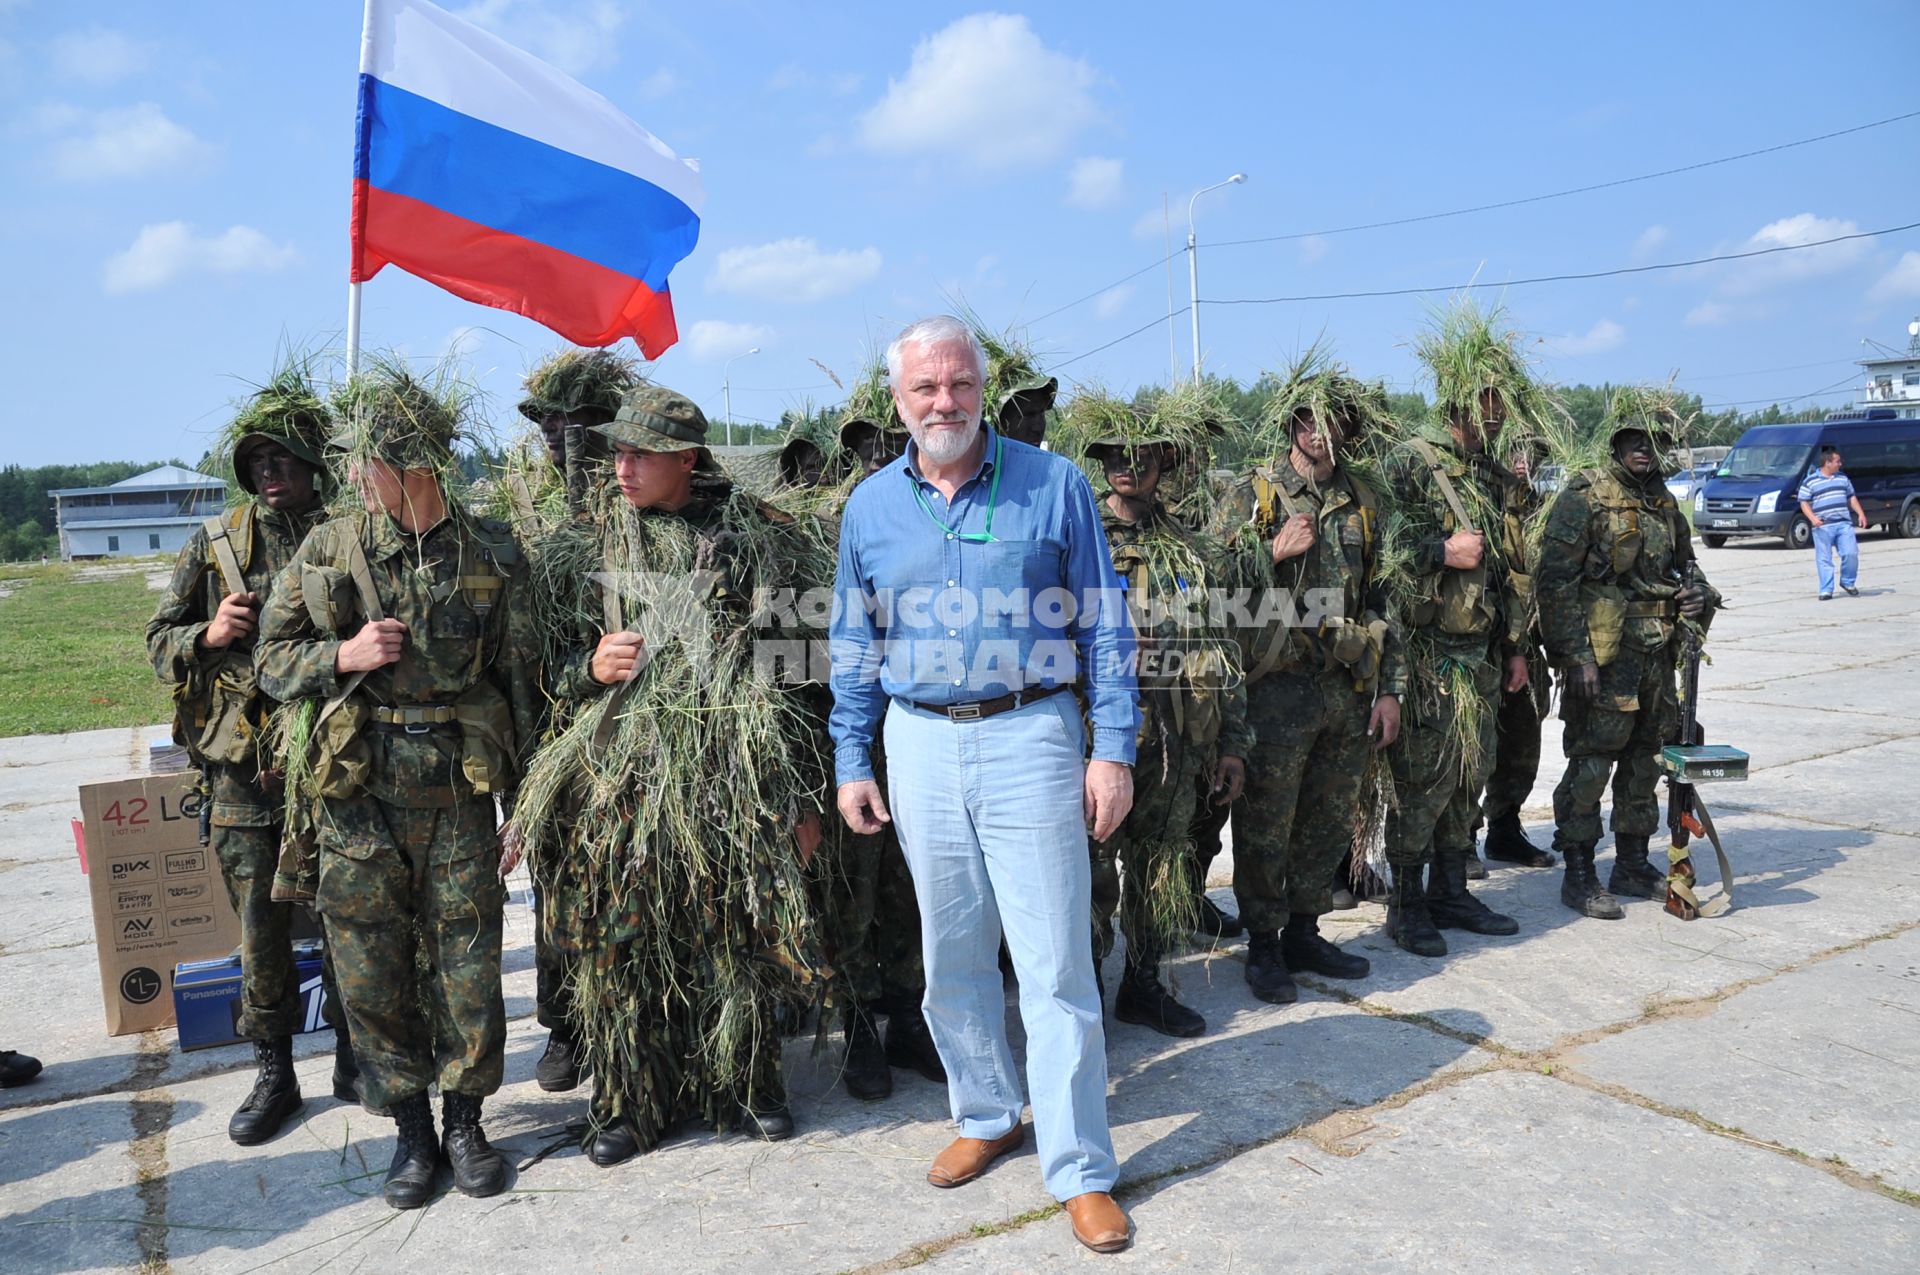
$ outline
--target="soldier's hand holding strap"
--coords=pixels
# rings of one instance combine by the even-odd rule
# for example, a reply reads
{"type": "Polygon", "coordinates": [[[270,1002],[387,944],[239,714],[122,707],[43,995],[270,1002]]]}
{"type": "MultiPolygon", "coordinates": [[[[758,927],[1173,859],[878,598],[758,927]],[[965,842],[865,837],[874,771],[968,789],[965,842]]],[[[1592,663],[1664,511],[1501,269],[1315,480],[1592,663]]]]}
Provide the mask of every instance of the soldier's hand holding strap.
{"type": "Polygon", "coordinates": [[[1232,755],[1221,755],[1214,769],[1211,785],[1211,799],[1214,806],[1231,805],[1241,794],[1244,787],[1246,768],[1244,758],[1232,755]]]}
{"type": "Polygon", "coordinates": [[[1563,694],[1579,699],[1591,699],[1599,695],[1600,679],[1598,665],[1588,662],[1569,669],[1564,679],[1563,694]]]}
{"type": "Polygon", "coordinates": [[[1706,610],[1707,596],[1706,590],[1698,585],[1688,585],[1676,593],[1679,615],[1691,619],[1697,618],[1706,610]]]}
{"type": "Polygon", "coordinates": [[[603,685],[611,685],[630,680],[633,676],[645,641],[640,634],[628,631],[607,633],[600,638],[591,661],[590,672],[595,681],[603,685]]]}
{"type": "Polygon", "coordinates": [[[1271,552],[1273,560],[1276,564],[1305,553],[1315,543],[1315,532],[1311,516],[1305,513],[1290,515],[1271,543],[1271,552]]]}
{"type": "Polygon", "coordinates": [[[355,636],[341,643],[336,656],[336,671],[342,674],[371,671],[395,662],[400,658],[407,634],[407,628],[404,622],[392,617],[366,623],[355,636]]]}
{"type": "Polygon", "coordinates": [[[258,595],[250,592],[228,594],[221,600],[215,616],[201,634],[199,642],[202,647],[209,650],[226,649],[237,639],[253,633],[255,625],[255,610],[259,602],[258,595]]]}
{"type": "Polygon", "coordinates": [[[1398,697],[1388,694],[1382,694],[1377,697],[1373,705],[1369,721],[1368,734],[1374,741],[1374,749],[1378,751],[1389,747],[1398,737],[1401,727],[1401,712],[1398,697]]]}
{"type": "Polygon", "coordinates": [[[1448,568],[1460,570],[1473,570],[1481,564],[1485,549],[1485,537],[1483,531],[1463,529],[1451,534],[1444,542],[1444,565],[1448,568]]]}

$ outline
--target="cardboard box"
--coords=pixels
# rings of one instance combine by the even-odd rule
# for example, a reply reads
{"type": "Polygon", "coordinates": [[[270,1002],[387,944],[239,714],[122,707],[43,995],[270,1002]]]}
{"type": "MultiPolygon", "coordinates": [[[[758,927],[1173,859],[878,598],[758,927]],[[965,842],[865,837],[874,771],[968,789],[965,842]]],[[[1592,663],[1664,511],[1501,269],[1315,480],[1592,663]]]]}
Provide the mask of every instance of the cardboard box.
{"type": "Polygon", "coordinates": [[[173,1026],[175,1012],[170,982],[177,963],[225,956],[239,946],[240,930],[211,850],[199,846],[197,774],[185,773],[82,786],[79,791],[107,1032],[117,1036],[173,1026]]]}
{"type": "MultiPolygon", "coordinates": [[[[241,962],[237,954],[223,958],[181,963],[174,970],[173,997],[180,1047],[188,1051],[242,1042],[236,1026],[241,1009],[241,962]]],[[[326,1027],[321,948],[317,940],[305,940],[293,946],[304,1015],[300,1033],[311,1032],[326,1027]]]]}

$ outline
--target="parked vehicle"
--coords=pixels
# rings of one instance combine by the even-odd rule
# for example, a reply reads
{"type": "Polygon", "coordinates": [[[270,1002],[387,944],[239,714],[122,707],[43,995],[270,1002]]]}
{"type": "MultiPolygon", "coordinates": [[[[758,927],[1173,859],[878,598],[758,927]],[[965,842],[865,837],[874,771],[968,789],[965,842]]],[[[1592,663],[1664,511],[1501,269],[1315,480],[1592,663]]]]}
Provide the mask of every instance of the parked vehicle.
{"type": "Polygon", "coordinates": [[[1757,426],[1749,429],[1693,497],[1694,524],[1708,547],[1719,547],[1733,536],[1780,535],[1790,548],[1809,548],[1813,530],[1799,508],[1797,492],[1804,478],[1818,466],[1822,447],[1835,446],[1842,454],[1843,471],[1851,478],[1870,527],[1883,527],[1903,536],[1920,538],[1920,420],[1905,410],[1890,407],[1830,414],[1824,422],[1757,426]]]}
{"type": "Polygon", "coordinates": [[[1543,497],[1550,496],[1557,492],[1564,483],[1564,466],[1557,464],[1546,464],[1538,467],[1535,471],[1530,484],[1534,492],[1543,497]]]}
{"type": "Polygon", "coordinates": [[[1683,504],[1690,502],[1700,487],[1717,469],[1717,464],[1700,464],[1688,469],[1679,470],[1666,479],[1666,485],[1677,501],[1683,504]]]}

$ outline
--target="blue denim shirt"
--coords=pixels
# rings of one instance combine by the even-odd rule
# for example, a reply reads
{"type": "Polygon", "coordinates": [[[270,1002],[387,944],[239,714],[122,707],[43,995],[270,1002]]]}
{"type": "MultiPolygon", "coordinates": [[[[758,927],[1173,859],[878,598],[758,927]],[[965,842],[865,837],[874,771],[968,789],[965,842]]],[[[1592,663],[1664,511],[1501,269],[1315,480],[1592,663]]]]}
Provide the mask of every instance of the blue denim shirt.
{"type": "Polygon", "coordinates": [[[830,719],[838,784],[873,778],[870,747],[890,697],[943,706],[995,698],[1014,691],[1080,683],[1090,706],[1093,758],[1132,764],[1139,723],[1130,621],[1089,482],[1068,459],[1001,436],[988,427],[982,465],[957,490],[952,504],[917,470],[917,447],[856,486],[843,513],[830,640],[834,705],[830,719]],[[986,533],[991,502],[991,540],[983,543],[963,537],[986,533]]]}

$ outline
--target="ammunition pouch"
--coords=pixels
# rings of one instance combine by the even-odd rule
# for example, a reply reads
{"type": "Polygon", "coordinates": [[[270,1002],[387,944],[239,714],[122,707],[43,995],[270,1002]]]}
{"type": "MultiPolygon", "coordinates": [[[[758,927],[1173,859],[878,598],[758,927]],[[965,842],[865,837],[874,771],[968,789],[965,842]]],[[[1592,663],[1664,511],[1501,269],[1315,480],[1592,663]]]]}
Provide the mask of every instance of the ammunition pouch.
{"type": "Polygon", "coordinates": [[[1609,549],[1611,570],[1616,577],[1628,575],[1639,556],[1643,541],[1638,508],[1609,505],[1607,513],[1609,532],[1609,549]]]}
{"type": "Polygon", "coordinates": [[[314,789],[320,797],[337,799],[354,796],[364,789],[371,773],[372,757],[367,731],[371,718],[371,709],[361,698],[350,696],[317,725],[313,744],[314,789]]]}
{"type": "Polygon", "coordinates": [[[301,585],[303,602],[316,628],[325,633],[336,633],[345,628],[351,617],[355,615],[355,585],[348,571],[323,565],[306,564],[301,567],[301,585]]]}
{"type": "Polygon", "coordinates": [[[1367,618],[1357,621],[1343,619],[1329,623],[1323,631],[1329,670],[1335,665],[1343,666],[1351,672],[1356,690],[1370,691],[1377,685],[1388,628],[1386,621],[1369,613],[1367,618]]]}
{"type": "Polygon", "coordinates": [[[454,718],[461,732],[461,765],[463,774],[476,792],[483,794],[505,793],[513,787],[517,773],[515,764],[514,727],[510,707],[503,693],[490,682],[480,681],[469,687],[453,705],[454,718]]]}
{"type": "Polygon", "coordinates": [[[1190,744],[1203,747],[1212,744],[1219,738],[1224,722],[1223,702],[1226,691],[1239,673],[1230,654],[1220,646],[1196,644],[1188,649],[1184,678],[1184,690],[1179,694],[1177,710],[1181,719],[1177,724],[1183,739],[1190,744]]]}
{"type": "Polygon", "coordinates": [[[288,820],[284,827],[278,860],[271,888],[271,898],[273,902],[313,903],[317,896],[319,865],[319,850],[317,832],[311,820],[303,817],[288,820]]]}
{"type": "Polygon", "coordinates": [[[1617,586],[1589,584],[1582,589],[1589,644],[1597,666],[1606,667],[1616,659],[1619,653],[1628,614],[1628,605],[1617,586]]]}
{"type": "Polygon", "coordinates": [[[1485,558],[1472,570],[1442,569],[1427,578],[1423,599],[1413,606],[1411,618],[1416,627],[1434,626],[1447,635],[1481,636],[1491,631],[1496,613],[1487,585],[1488,573],[1485,558]]]}
{"type": "Polygon", "coordinates": [[[1536,612],[1534,577],[1529,573],[1509,571],[1508,586],[1513,598],[1515,614],[1509,615],[1507,639],[1512,646],[1524,646],[1536,612]]]}

